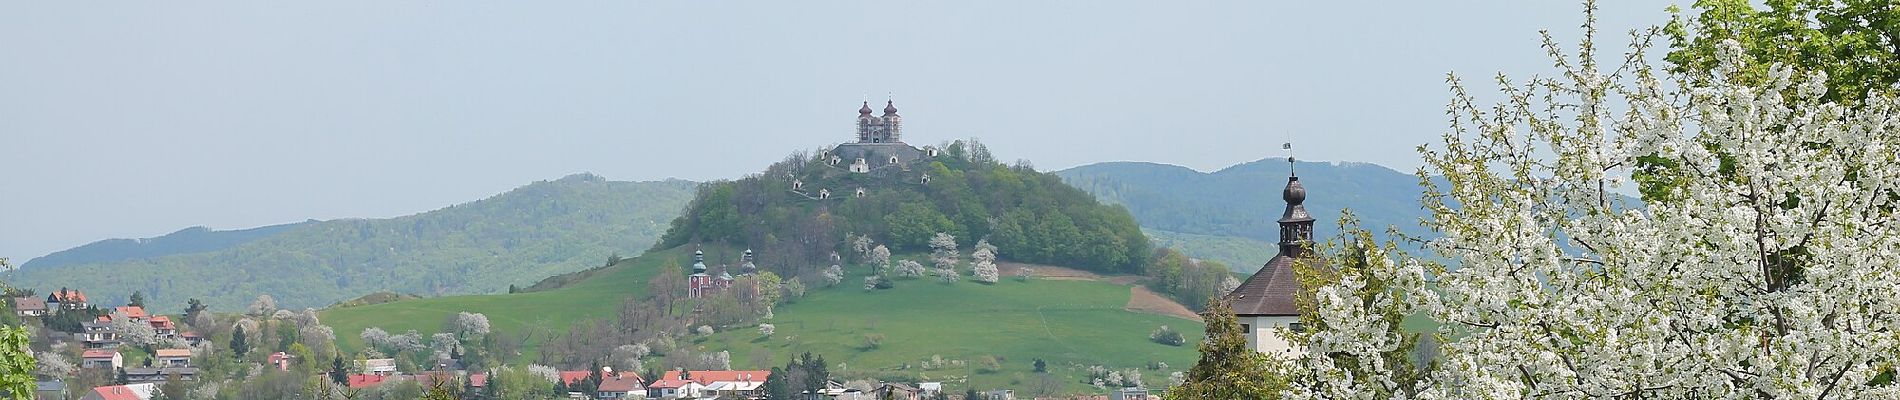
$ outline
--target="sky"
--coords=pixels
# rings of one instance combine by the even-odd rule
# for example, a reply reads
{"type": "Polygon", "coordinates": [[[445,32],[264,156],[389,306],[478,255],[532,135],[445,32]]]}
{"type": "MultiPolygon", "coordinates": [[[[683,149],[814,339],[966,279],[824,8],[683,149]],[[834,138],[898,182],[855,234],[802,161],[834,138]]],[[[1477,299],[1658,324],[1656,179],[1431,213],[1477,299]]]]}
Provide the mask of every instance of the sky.
{"type": "MultiPolygon", "coordinates": [[[[1436,141],[1445,130],[1446,73],[1458,73],[1482,93],[1497,72],[1519,77],[1553,72],[1539,45],[1542,28],[1570,46],[1581,36],[1582,7],[1579,1],[1234,1],[678,2],[638,1],[8,2],[0,6],[0,254],[17,262],[100,239],[157,236],[190,226],[233,229],[314,219],[393,217],[475,200],[532,182],[588,171],[615,180],[728,179],[759,171],[790,153],[852,140],[858,103],[894,100],[905,120],[905,141],[919,145],[977,137],[1003,160],[1028,160],[1043,171],[1109,161],[1149,161],[1209,170],[1283,154],[1279,144],[1293,141],[1300,159],[1371,162],[1408,172],[1420,164],[1414,147],[1436,141]]],[[[1665,23],[1669,1],[1620,1],[1599,5],[1600,43],[1620,51],[1630,29],[1665,23]]]]}

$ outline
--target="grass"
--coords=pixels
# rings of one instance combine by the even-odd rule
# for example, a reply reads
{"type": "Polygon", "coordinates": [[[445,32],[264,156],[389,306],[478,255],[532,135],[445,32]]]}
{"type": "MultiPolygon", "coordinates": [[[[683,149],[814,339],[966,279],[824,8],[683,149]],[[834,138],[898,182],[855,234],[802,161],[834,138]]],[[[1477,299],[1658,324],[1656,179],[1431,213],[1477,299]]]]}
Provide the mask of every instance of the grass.
{"type": "MultiPolygon", "coordinates": [[[[426,336],[440,329],[445,321],[460,312],[476,312],[488,316],[492,329],[517,337],[562,333],[575,321],[592,318],[613,318],[623,298],[645,296],[648,281],[660,271],[660,265],[669,260],[690,264],[690,257],[675,248],[625,260],[615,267],[604,270],[592,278],[555,290],[527,293],[438,297],[323,310],[320,315],[322,321],[336,330],[339,345],[345,352],[361,349],[360,333],[366,328],[377,327],[393,333],[415,330],[426,336]]],[[[522,359],[530,360],[538,356],[538,347],[546,337],[526,337],[522,359]]]]}
{"type": "MultiPolygon", "coordinates": [[[[854,268],[838,287],[824,288],[811,281],[806,297],[778,308],[772,321],[778,332],[766,339],[750,326],[681,341],[696,353],[730,351],[734,367],[766,369],[783,365],[794,354],[808,352],[826,357],[839,377],[911,381],[943,381],[957,391],[974,384],[977,389],[1012,388],[1021,393],[1032,391],[1045,379],[1033,371],[1033,359],[1046,360],[1049,385],[1059,393],[1091,392],[1082,382],[1087,366],[1100,365],[1119,370],[1144,368],[1151,362],[1165,362],[1171,369],[1141,371],[1150,387],[1164,386],[1169,372],[1186,370],[1199,358],[1195,348],[1203,334],[1201,323],[1173,317],[1125,311],[1131,287],[1107,282],[1008,278],[991,286],[967,280],[947,285],[930,278],[898,281],[895,289],[867,292],[862,289],[863,268],[854,268]],[[1167,346],[1148,341],[1147,334],[1164,323],[1191,339],[1185,346],[1167,346]],[[926,370],[922,362],[934,356],[965,363],[926,370]],[[998,358],[999,370],[979,371],[984,356],[998,358]],[[873,348],[865,344],[866,335],[882,335],[882,344],[873,348]]],[[[547,334],[560,334],[575,321],[590,318],[612,318],[622,298],[645,295],[647,283],[667,260],[690,264],[689,250],[675,248],[633,258],[566,287],[533,293],[439,297],[325,310],[320,317],[336,331],[345,352],[361,348],[360,332],[371,325],[396,333],[413,329],[426,335],[439,329],[444,321],[461,311],[487,314],[494,329],[518,337],[534,331],[518,361],[534,359],[547,334]]]]}
{"type": "Polygon", "coordinates": [[[1058,393],[1090,391],[1082,382],[1088,365],[1101,365],[1114,369],[1142,369],[1151,362],[1165,362],[1170,370],[1143,370],[1143,379],[1152,387],[1164,386],[1169,372],[1186,370],[1199,358],[1195,347],[1203,335],[1201,323],[1173,317],[1124,311],[1130,296],[1130,287],[1105,282],[1060,280],[1003,281],[990,286],[965,280],[947,285],[930,278],[900,281],[894,289],[865,292],[859,275],[832,289],[814,289],[804,299],[780,307],[772,321],[777,332],[764,340],[756,329],[738,329],[696,339],[696,352],[731,350],[734,367],[766,368],[783,365],[794,354],[809,352],[827,357],[833,372],[847,377],[907,381],[944,381],[959,391],[973,384],[978,390],[1012,388],[1021,393],[1032,390],[1042,380],[1033,370],[1033,359],[1044,359],[1058,393]],[[1168,346],[1148,341],[1148,333],[1165,323],[1192,340],[1184,346],[1168,346]],[[965,361],[965,365],[926,369],[921,364],[934,356],[965,361]],[[986,356],[997,357],[1002,368],[994,372],[980,371],[978,361],[986,356]],[[867,346],[866,335],[882,335],[884,341],[877,347],[867,346]]]}

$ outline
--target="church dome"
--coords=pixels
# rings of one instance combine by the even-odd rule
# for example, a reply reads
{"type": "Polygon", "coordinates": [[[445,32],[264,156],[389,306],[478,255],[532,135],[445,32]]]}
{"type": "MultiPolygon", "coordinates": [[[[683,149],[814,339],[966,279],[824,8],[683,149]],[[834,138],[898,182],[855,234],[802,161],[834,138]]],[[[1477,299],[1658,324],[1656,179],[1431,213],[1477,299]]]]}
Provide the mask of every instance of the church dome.
{"type": "Polygon", "coordinates": [[[894,106],[894,101],[887,101],[887,105],[883,110],[884,114],[889,115],[896,114],[897,110],[894,106]]]}
{"type": "Polygon", "coordinates": [[[870,115],[873,111],[869,106],[867,101],[863,103],[863,104],[860,110],[859,109],[860,114],[865,115],[870,115]]]}
{"type": "Polygon", "coordinates": [[[1289,178],[1289,182],[1283,191],[1283,199],[1290,205],[1301,205],[1306,197],[1306,192],[1299,180],[1297,176],[1289,178]]]}

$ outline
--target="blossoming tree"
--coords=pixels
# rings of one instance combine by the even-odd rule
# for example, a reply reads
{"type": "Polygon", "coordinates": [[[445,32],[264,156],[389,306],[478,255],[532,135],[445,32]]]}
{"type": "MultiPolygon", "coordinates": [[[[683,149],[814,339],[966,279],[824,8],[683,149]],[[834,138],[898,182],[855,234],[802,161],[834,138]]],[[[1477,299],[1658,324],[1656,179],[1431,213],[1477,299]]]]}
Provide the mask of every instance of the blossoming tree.
{"type": "Polygon", "coordinates": [[[1894,378],[1900,355],[1900,146],[1900,102],[1880,95],[1846,106],[1827,100],[1827,75],[1772,64],[1767,80],[1729,80],[1748,66],[1736,41],[1722,43],[1712,80],[1655,72],[1644,51],[1656,31],[1637,32],[1638,42],[1613,70],[1600,66],[1588,23],[1579,53],[1569,56],[1546,35],[1545,45],[1560,73],[1516,83],[1500,75],[1500,103],[1484,106],[1452,77],[1451,125],[1442,146],[1423,148],[1426,224],[1438,235],[1425,246],[1442,264],[1372,246],[1358,246],[1365,258],[1351,268],[1333,268],[1332,283],[1316,289],[1311,333],[1296,335],[1310,352],[1294,362],[1292,398],[1900,398],[1894,378]],[[1407,377],[1391,355],[1411,340],[1386,315],[1427,315],[1442,324],[1432,332],[1442,354],[1423,372],[1407,377]],[[1622,196],[1632,175],[1668,181],[1642,202],[1622,196]],[[1662,170],[1633,171],[1636,165],[1663,165],[1662,170]],[[1434,185],[1426,176],[1442,176],[1445,185],[1434,185]]]}

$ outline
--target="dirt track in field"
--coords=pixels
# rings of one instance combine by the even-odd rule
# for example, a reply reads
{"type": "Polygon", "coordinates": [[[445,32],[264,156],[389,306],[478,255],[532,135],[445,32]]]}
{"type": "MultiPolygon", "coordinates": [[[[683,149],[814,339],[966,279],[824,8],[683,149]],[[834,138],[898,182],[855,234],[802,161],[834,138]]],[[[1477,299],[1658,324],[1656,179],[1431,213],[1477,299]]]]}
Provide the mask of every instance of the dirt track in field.
{"type": "Polygon", "coordinates": [[[1007,280],[1020,275],[1025,268],[1029,268],[1030,276],[1040,279],[1061,280],[1081,280],[1106,282],[1129,286],[1131,292],[1130,299],[1124,308],[1129,311],[1157,314],[1197,321],[1202,321],[1201,317],[1186,307],[1139,284],[1139,277],[1131,276],[1105,276],[1092,272],[1060,267],[1009,262],[998,262],[999,274],[1007,280]]]}

